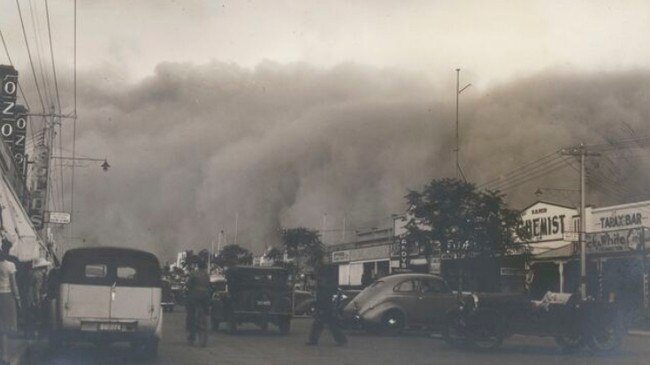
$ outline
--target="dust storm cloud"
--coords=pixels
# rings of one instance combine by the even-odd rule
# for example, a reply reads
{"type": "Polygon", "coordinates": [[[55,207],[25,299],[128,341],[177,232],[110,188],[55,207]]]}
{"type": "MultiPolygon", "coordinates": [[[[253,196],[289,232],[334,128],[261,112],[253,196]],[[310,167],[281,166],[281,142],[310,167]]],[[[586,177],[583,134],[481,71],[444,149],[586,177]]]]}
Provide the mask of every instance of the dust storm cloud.
{"type": "MultiPolygon", "coordinates": [[[[215,61],[204,65],[161,63],[152,76],[140,81],[126,81],[111,77],[111,72],[87,74],[80,78],[78,152],[108,157],[112,167],[108,173],[79,168],[75,200],[75,244],[129,245],[153,250],[167,260],[179,249],[202,249],[224,229],[230,243],[234,240],[236,216],[238,243],[259,253],[265,246],[277,243],[278,228],[302,225],[320,229],[326,215],[326,242],[339,242],[343,216],[349,229],[389,225],[391,213],[403,212],[406,189],[418,189],[433,177],[453,176],[453,85],[432,85],[424,76],[345,63],[332,68],[318,68],[305,64],[279,64],[267,61],[252,69],[215,61]]],[[[619,74],[573,74],[545,73],[464,95],[461,112],[463,165],[469,179],[479,183],[562,146],[579,142],[596,143],[648,133],[650,74],[643,72],[619,74]]],[[[619,172],[631,189],[643,187],[646,163],[636,155],[625,155],[619,172]]],[[[507,192],[514,206],[530,203],[534,197],[529,183],[507,192]]],[[[575,184],[574,171],[564,170],[545,177],[543,184],[575,184]]],[[[610,202],[611,197],[594,191],[594,199],[610,202]]]]}

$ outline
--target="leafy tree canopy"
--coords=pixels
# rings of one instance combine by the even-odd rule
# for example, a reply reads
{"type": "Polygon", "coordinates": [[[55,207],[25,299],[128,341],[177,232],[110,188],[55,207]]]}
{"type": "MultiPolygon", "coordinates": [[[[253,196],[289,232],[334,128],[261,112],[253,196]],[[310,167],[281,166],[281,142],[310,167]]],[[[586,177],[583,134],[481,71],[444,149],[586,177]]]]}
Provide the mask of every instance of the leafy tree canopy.
{"type": "Polygon", "coordinates": [[[516,246],[515,235],[524,235],[520,230],[520,212],[508,208],[504,200],[505,196],[498,191],[478,191],[474,184],[455,179],[445,178],[434,180],[424,187],[423,191],[411,191],[406,195],[409,219],[406,225],[407,232],[406,239],[411,244],[426,245],[430,251],[435,249],[461,257],[484,255],[494,255],[508,252],[516,246]]]}
{"type": "Polygon", "coordinates": [[[223,268],[238,265],[251,265],[253,262],[253,256],[251,252],[244,248],[238,245],[234,244],[230,244],[223,247],[220,253],[216,256],[215,261],[216,265],[223,268]]]}
{"type": "Polygon", "coordinates": [[[298,227],[296,228],[286,229],[282,231],[282,241],[288,256],[288,257],[297,259],[300,261],[305,260],[306,263],[313,268],[317,267],[322,263],[324,256],[324,248],[319,235],[318,231],[313,230],[303,227],[298,227]]]}

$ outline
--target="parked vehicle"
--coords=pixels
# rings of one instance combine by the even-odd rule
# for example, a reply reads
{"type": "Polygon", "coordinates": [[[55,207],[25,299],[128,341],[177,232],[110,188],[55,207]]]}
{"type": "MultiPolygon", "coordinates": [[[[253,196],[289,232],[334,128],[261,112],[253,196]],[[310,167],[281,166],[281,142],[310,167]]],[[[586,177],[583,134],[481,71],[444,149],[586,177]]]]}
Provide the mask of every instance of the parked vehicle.
{"type": "Polygon", "coordinates": [[[519,334],[554,337],[558,345],[566,352],[575,351],[587,345],[594,351],[605,352],[617,349],[620,345],[625,332],[622,320],[612,303],[604,303],[591,300],[583,301],[578,295],[548,292],[541,301],[530,301],[525,295],[512,295],[497,293],[472,295],[459,304],[459,307],[449,312],[443,336],[447,343],[456,346],[467,346],[482,350],[498,348],[505,338],[514,334],[519,334]]]}
{"type": "Polygon", "coordinates": [[[161,283],[162,294],[161,295],[161,304],[163,311],[172,312],[174,311],[176,302],[175,301],[175,296],[172,290],[171,283],[167,280],[162,280],[161,283]]]}
{"type": "Polygon", "coordinates": [[[275,324],[283,335],[289,333],[292,314],[292,306],[293,290],[289,278],[289,273],[287,269],[276,267],[235,266],[230,268],[225,272],[226,282],[226,287],[224,291],[213,294],[211,315],[213,328],[217,328],[221,322],[227,323],[229,332],[235,333],[239,324],[248,322],[257,324],[262,330],[266,330],[269,323],[275,324]]]}
{"type": "Polygon", "coordinates": [[[153,254],[135,249],[104,247],[70,249],[64,256],[53,287],[54,314],[49,335],[50,346],[56,349],[65,343],[80,341],[89,341],[98,344],[108,344],[114,342],[129,342],[149,357],[155,357],[162,334],[163,312],[161,306],[161,272],[159,262],[153,254]]]}
{"type": "Polygon", "coordinates": [[[408,273],[387,276],[376,281],[363,290],[345,306],[343,315],[344,321],[369,330],[378,330],[395,333],[407,328],[442,328],[447,312],[456,307],[458,299],[456,294],[450,290],[446,283],[441,277],[429,274],[408,273]]]}

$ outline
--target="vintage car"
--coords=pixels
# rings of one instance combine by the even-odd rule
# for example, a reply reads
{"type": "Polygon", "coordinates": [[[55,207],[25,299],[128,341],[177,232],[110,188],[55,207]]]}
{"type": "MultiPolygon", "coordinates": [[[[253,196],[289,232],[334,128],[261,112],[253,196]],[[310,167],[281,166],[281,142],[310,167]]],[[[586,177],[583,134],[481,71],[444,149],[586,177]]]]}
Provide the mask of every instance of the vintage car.
{"type": "Polygon", "coordinates": [[[589,300],[582,300],[575,294],[549,292],[539,301],[530,301],[526,295],[497,293],[481,294],[474,294],[463,299],[456,308],[449,312],[443,332],[443,337],[446,342],[454,346],[464,346],[485,350],[497,348],[510,335],[517,334],[554,337],[558,345],[566,352],[575,351],[586,345],[596,352],[612,351],[619,347],[625,332],[622,320],[613,304],[589,300]]]}
{"type": "Polygon", "coordinates": [[[226,270],[225,274],[226,282],[226,290],[214,292],[212,299],[211,318],[213,330],[217,328],[221,322],[225,322],[230,333],[235,333],[239,324],[247,322],[256,324],[263,330],[267,330],[269,322],[276,325],[282,334],[289,334],[292,312],[293,289],[289,280],[289,273],[286,269],[277,267],[234,266],[226,270]]]}
{"type": "Polygon", "coordinates": [[[386,332],[398,332],[407,328],[442,328],[446,313],[455,308],[458,302],[458,296],[450,290],[445,281],[437,275],[413,273],[389,275],[374,282],[362,291],[345,306],[343,313],[344,322],[373,331],[378,330],[386,332]]]}
{"type": "Polygon", "coordinates": [[[64,344],[77,341],[92,342],[98,344],[108,344],[114,342],[128,342],[148,357],[156,356],[162,334],[163,314],[161,306],[161,268],[156,256],[148,252],[126,248],[104,247],[70,249],[65,253],[61,266],[55,273],[50,283],[50,300],[52,304],[52,316],[50,322],[49,342],[52,349],[59,349],[64,344]]]}

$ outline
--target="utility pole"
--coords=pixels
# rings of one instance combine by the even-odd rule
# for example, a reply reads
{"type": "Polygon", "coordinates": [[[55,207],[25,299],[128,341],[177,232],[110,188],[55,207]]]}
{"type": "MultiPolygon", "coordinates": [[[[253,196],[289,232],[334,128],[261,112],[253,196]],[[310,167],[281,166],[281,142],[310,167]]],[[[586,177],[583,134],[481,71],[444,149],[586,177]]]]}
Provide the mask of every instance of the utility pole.
{"type": "Polygon", "coordinates": [[[583,300],[587,298],[587,289],[586,285],[587,281],[586,264],[586,224],[585,205],[586,187],[585,164],[585,157],[594,156],[599,156],[599,153],[588,152],[584,144],[580,144],[579,146],[569,149],[561,149],[561,155],[580,156],[580,230],[579,235],[580,257],[580,293],[583,300]]]}
{"type": "Polygon", "coordinates": [[[461,179],[466,180],[461,168],[459,160],[460,151],[459,128],[459,97],[461,93],[471,85],[471,83],[467,84],[461,90],[460,85],[460,68],[455,69],[457,73],[456,92],[456,128],[455,132],[456,136],[456,146],[455,150],[456,164],[456,171],[457,179],[461,179]]]}

